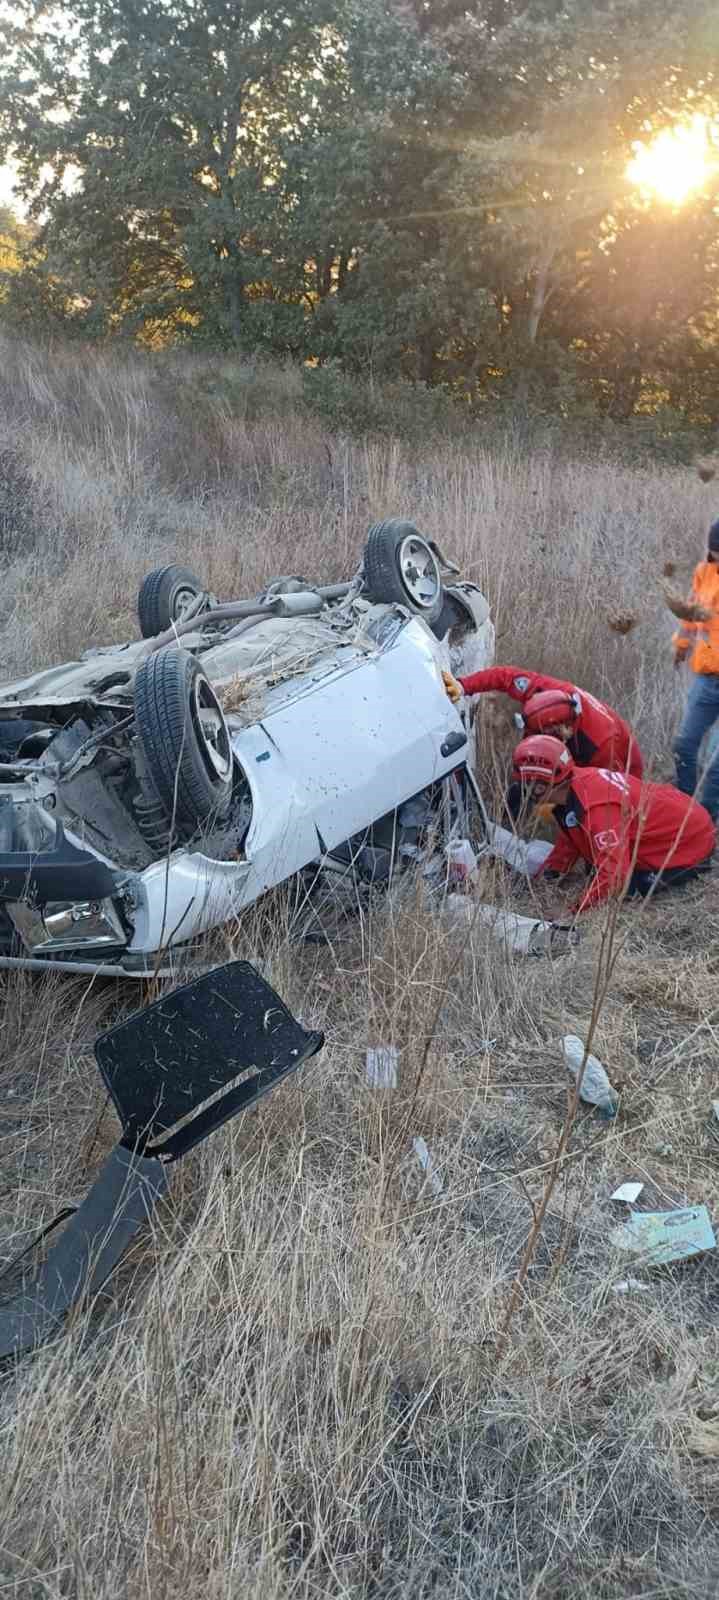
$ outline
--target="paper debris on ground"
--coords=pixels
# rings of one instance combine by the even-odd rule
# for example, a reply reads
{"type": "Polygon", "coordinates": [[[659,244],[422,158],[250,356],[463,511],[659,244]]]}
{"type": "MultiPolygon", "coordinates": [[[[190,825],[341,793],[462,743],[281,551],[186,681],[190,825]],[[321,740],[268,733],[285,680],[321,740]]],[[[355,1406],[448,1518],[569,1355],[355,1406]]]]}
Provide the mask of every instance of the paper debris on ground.
{"type": "Polygon", "coordinates": [[[712,1101],[712,1107],[715,1118],[719,1121],[719,1099],[712,1101]]]}
{"type": "Polygon", "coordinates": [[[434,1167],[433,1161],[425,1141],[420,1135],[413,1138],[413,1147],[418,1159],[435,1194],[443,1192],[443,1180],[434,1167]]]}
{"type": "Polygon", "coordinates": [[[366,1054],[366,1074],[368,1083],[375,1087],[388,1088],[397,1086],[398,1079],[399,1051],[395,1046],[379,1046],[372,1048],[368,1048],[366,1054]]]}
{"type": "Polygon", "coordinates": [[[706,1206],[702,1205],[665,1212],[634,1212],[623,1224],[612,1231],[611,1242],[621,1249],[643,1258],[647,1265],[659,1265],[686,1259],[716,1247],[716,1240],[706,1206]]]}
{"type": "Polygon", "coordinates": [[[635,1202],[642,1191],[644,1187],[643,1183],[629,1181],[622,1184],[610,1197],[614,1201],[619,1201],[631,1204],[635,1202]]]}
{"type": "Polygon", "coordinates": [[[619,1281],[613,1285],[613,1292],[623,1296],[633,1292],[646,1292],[651,1286],[633,1277],[629,1277],[619,1281]]]}

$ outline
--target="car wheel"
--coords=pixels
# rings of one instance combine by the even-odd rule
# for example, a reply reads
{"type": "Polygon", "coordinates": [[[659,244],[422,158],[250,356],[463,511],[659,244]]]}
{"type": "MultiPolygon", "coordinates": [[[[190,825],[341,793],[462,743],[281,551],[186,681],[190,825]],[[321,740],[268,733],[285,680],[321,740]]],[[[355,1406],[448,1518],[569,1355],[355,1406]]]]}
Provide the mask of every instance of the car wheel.
{"type": "Polygon", "coordinates": [[[134,691],[136,727],[145,762],[162,805],[178,836],[189,838],[205,825],[222,821],[230,809],[233,780],[233,758],[229,734],[224,714],[210,682],[194,657],[182,649],[167,647],[146,658],[137,672],[134,691]]]}
{"type": "Polygon", "coordinates": [[[182,620],[197,597],[205,591],[200,579],[189,569],[175,564],[151,571],[142,582],[138,597],[138,614],[142,638],[153,638],[182,620]]]}
{"type": "Polygon", "coordinates": [[[443,604],[443,586],[439,563],[434,552],[413,523],[399,519],[388,519],[369,528],[364,555],[364,588],[367,595],[372,601],[403,605],[431,622],[440,614],[443,604]]]}

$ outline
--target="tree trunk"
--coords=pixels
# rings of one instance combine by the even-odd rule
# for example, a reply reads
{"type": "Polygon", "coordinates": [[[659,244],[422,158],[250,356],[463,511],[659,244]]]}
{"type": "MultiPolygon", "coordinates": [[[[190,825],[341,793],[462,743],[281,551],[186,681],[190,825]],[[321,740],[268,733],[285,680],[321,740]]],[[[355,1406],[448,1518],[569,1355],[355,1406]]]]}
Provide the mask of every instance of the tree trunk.
{"type": "Polygon", "coordinates": [[[533,346],[536,342],[539,327],[547,302],[549,287],[551,267],[555,256],[556,250],[554,243],[550,243],[547,247],[541,258],[536,270],[527,323],[527,330],[528,342],[533,346]]]}
{"type": "Polygon", "coordinates": [[[417,352],[417,361],[416,368],[418,381],[430,384],[433,378],[435,354],[433,337],[428,336],[418,341],[417,352]]]}
{"type": "Polygon", "coordinates": [[[228,330],[234,343],[240,343],[244,321],[244,289],[239,264],[228,279],[226,287],[226,305],[228,330]]]}
{"type": "Polygon", "coordinates": [[[637,353],[627,363],[617,368],[613,384],[613,394],[607,415],[614,421],[626,421],[633,415],[641,388],[642,376],[642,365],[637,353]]]}

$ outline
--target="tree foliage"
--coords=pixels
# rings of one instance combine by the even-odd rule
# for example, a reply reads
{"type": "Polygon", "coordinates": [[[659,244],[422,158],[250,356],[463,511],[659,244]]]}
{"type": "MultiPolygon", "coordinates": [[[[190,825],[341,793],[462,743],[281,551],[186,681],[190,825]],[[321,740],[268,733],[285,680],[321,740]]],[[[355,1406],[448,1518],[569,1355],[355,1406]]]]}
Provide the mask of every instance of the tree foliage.
{"type": "Polygon", "coordinates": [[[712,5],[703,0],[323,0],[76,0],[59,15],[36,0],[21,0],[0,30],[5,67],[0,77],[0,155],[12,150],[37,228],[7,295],[5,315],[58,322],[103,336],[133,334],[152,341],[176,337],[275,351],[360,372],[448,385],[477,406],[529,404],[559,414],[585,407],[618,421],[665,405],[710,428],[719,421],[717,191],[713,183],[680,212],[646,205],[623,177],[632,140],[693,108],[717,112],[713,89],[719,65],[719,35],[712,5]]]}

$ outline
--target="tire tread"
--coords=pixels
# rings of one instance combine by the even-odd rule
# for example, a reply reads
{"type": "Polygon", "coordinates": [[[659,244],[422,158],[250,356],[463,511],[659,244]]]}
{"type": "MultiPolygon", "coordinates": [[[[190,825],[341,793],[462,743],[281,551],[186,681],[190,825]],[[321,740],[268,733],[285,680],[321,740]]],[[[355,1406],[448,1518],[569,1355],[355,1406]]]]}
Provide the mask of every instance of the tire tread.
{"type": "MultiPolygon", "coordinates": [[[[415,524],[404,519],[390,518],[374,524],[368,531],[363,560],[366,593],[378,602],[399,604],[413,609],[411,601],[404,588],[397,566],[396,555],[397,547],[406,537],[414,535],[422,537],[415,524]]],[[[430,623],[442,608],[443,599],[441,595],[439,604],[429,611],[420,613],[430,623]]]]}
{"type": "Polygon", "coordinates": [[[175,562],[149,572],[142,583],[138,595],[137,609],[142,638],[154,638],[171,624],[167,614],[167,607],[163,603],[163,594],[169,583],[170,589],[178,576],[189,579],[200,587],[199,579],[187,568],[175,562]]]}
{"type": "Polygon", "coordinates": [[[231,783],[225,789],[214,787],[204,769],[190,714],[190,690],[195,673],[201,670],[192,656],[171,646],[154,653],[142,663],[135,680],[135,713],[137,730],[152,779],[169,817],[182,834],[193,833],[211,817],[220,820],[230,807],[231,783]]]}

